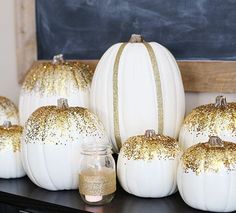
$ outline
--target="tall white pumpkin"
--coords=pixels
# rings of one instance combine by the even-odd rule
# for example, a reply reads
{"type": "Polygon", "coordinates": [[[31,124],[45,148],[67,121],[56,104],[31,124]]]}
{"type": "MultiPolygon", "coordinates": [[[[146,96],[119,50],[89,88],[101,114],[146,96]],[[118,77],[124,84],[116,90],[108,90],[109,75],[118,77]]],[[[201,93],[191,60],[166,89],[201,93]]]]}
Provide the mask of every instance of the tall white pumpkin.
{"type": "Polygon", "coordinates": [[[194,109],[185,119],[180,131],[179,137],[179,141],[183,149],[186,149],[191,146],[198,143],[203,141],[207,141],[209,137],[213,135],[218,136],[223,140],[232,142],[236,142],[236,103],[227,103],[225,97],[221,96],[217,96],[214,105],[213,103],[205,105],[200,106],[194,109]]]}
{"type": "Polygon", "coordinates": [[[143,40],[141,36],[133,35],[128,43],[118,43],[109,48],[104,54],[100,60],[96,68],[92,83],[91,92],[91,108],[93,112],[97,114],[104,124],[112,142],[114,151],[118,152],[121,147],[123,142],[129,137],[133,135],[141,134],[147,129],[155,129],[158,133],[168,135],[174,137],[178,137],[179,130],[183,120],[185,111],[185,101],[183,85],[179,69],[177,64],[174,58],[166,48],[159,44],[154,42],[148,43],[143,40]]]}
{"type": "Polygon", "coordinates": [[[178,168],[177,177],[177,183],[180,194],[184,201],[190,206],[194,208],[206,211],[221,212],[231,212],[236,210],[236,201],[235,203],[236,191],[236,144],[231,142],[225,142],[216,136],[212,136],[209,140],[209,142],[197,144],[187,149],[183,155],[178,168]]]}
{"type": "Polygon", "coordinates": [[[125,142],[120,151],[118,159],[117,168],[117,173],[119,181],[124,190],[131,194],[142,197],[146,197],[155,198],[164,197],[174,193],[177,187],[176,178],[177,167],[179,162],[179,158],[181,153],[178,143],[175,139],[167,136],[160,135],[155,134],[155,130],[147,130],[145,135],[140,135],[131,137],[125,142]]]}
{"type": "Polygon", "coordinates": [[[17,108],[12,101],[5,97],[1,96],[0,97],[0,124],[2,124],[6,121],[10,121],[13,124],[19,124],[18,108],[17,110],[17,108]]]}
{"type": "Polygon", "coordinates": [[[78,189],[78,175],[80,166],[81,152],[81,144],[86,143],[108,143],[108,139],[103,126],[96,116],[84,108],[78,107],[68,107],[66,100],[60,98],[58,106],[45,106],[38,109],[32,114],[26,123],[23,133],[22,142],[22,161],[26,172],[30,179],[37,185],[43,188],[50,190],[78,189]]]}
{"type": "Polygon", "coordinates": [[[5,179],[23,177],[25,174],[21,160],[21,152],[20,154],[21,148],[20,150],[21,145],[20,141],[22,134],[23,129],[21,126],[17,125],[12,125],[10,121],[5,121],[1,127],[0,125],[0,178],[7,178],[5,179]]]}
{"type": "Polygon", "coordinates": [[[24,125],[30,115],[38,108],[42,106],[53,105],[60,98],[66,98],[71,106],[89,107],[89,102],[90,86],[92,78],[93,73],[89,66],[82,63],[78,61],[64,61],[62,54],[55,56],[52,62],[44,61],[36,62],[31,69],[27,75],[23,83],[20,95],[19,104],[20,123],[24,125]]]}

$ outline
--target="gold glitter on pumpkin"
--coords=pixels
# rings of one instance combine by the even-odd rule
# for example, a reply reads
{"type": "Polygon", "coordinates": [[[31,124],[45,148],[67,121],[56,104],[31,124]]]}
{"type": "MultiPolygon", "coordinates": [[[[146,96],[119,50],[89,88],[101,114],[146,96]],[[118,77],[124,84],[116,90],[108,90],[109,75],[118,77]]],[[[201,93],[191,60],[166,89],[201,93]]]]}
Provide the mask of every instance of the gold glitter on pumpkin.
{"type": "Polygon", "coordinates": [[[233,136],[236,136],[236,103],[229,103],[224,107],[217,107],[213,104],[209,104],[200,106],[194,109],[186,118],[184,122],[184,124],[189,131],[192,132],[196,132],[201,135],[201,132],[206,131],[211,135],[219,135],[219,133],[223,131],[227,131],[231,132],[233,136]]]}
{"type": "Polygon", "coordinates": [[[156,158],[161,159],[174,159],[179,153],[180,155],[180,148],[176,140],[173,138],[166,136],[158,134],[156,134],[148,137],[145,135],[140,135],[132,137],[129,138],[123,145],[121,149],[121,151],[124,155],[126,158],[136,160],[151,160],[156,158]]]}
{"type": "Polygon", "coordinates": [[[23,128],[20,126],[16,125],[12,125],[8,127],[0,126],[0,149],[1,151],[6,149],[11,150],[14,152],[20,151],[20,139],[22,134],[23,128]]]}
{"type": "Polygon", "coordinates": [[[4,117],[5,120],[11,120],[11,118],[18,118],[18,111],[16,107],[8,98],[0,96],[0,117],[4,117]]]}
{"type": "Polygon", "coordinates": [[[209,142],[204,143],[200,143],[188,148],[181,158],[183,168],[187,174],[190,170],[198,175],[205,172],[219,172],[220,170],[225,168],[229,170],[229,171],[235,168],[236,164],[236,144],[230,142],[226,142],[222,141],[223,145],[221,146],[213,145],[209,142]]]}
{"type": "Polygon", "coordinates": [[[24,91],[29,92],[38,92],[42,95],[57,95],[55,94],[65,95],[74,92],[78,92],[78,89],[86,89],[92,81],[93,72],[88,65],[82,63],[78,61],[63,61],[56,63],[49,62],[45,61],[41,61],[34,64],[29,72],[26,76],[25,80],[22,87],[24,91]]]}
{"type": "Polygon", "coordinates": [[[40,108],[33,113],[28,120],[25,127],[23,137],[25,143],[35,143],[61,145],[67,145],[68,143],[75,142],[80,143],[82,138],[83,139],[90,137],[104,138],[104,133],[105,131],[102,124],[95,115],[85,108],[77,107],[68,107],[46,106],[40,108]]]}

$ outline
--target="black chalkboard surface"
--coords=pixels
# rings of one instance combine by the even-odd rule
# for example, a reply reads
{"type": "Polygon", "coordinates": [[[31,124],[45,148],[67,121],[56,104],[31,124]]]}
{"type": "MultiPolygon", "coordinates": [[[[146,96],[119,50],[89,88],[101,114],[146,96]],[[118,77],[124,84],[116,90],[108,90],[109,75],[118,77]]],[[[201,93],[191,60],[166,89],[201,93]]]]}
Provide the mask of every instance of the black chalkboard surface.
{"type": "Polygon", "coordinates": [[[177,59],[203,59],[226,60],[236,60],[236,0],[36,0],[37,27],[38,59],[50,59],[54,55],[60,53],[64,54],[65,58],[94,59],[99,59],[107,48],[113,44],[122,41],[127,41],[132,33],[142,34],[146,41],[155,41],[164,45],[172,52],[177,59]]]}

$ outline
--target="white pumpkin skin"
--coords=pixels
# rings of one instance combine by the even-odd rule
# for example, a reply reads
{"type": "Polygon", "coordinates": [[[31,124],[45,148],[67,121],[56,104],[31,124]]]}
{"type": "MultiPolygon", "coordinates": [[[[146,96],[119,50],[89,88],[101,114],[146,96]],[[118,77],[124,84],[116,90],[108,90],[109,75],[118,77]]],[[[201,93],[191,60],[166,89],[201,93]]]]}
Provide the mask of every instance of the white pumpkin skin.
{"type": "Polygon", "coordinates": [[[21,90],[19,102],[19,107],[20,121],[21,125],[24,125],[31,114],[37,109],[43,106],[45,106],[52,105],[56,103],[58,99],[63,98],[69,99],[68,100],[68,102],[70,106],[79,106],[87,108],[89,105],[89,95],[90,89],[85,89],[87,90],[82,91],[78,89],[74,92],[72,92],[69,94],[62,94],[54,95],[42,96],[42,95],[35,92],[28,93],[27,91],[21,90]]]}
{"type": "Polygon", "coordinates": [[[11,178],[19,178],[25,176],[25,172],[21,161],[20,144],[20,139],[22,132],[23,127],[18,126],[14,125],[8,128],[3,128],[3,126],[0,127],[0,178],[10,179],[11,178]]]}
{"type": "MultiPolygon", "coordinates": [[[[119,64],[118,77],[118,101],[119,121],[120,135],[122,144],[129,136],[141,134],[147,129],[158,129],[158,121],[157,116],[159,107],[156,98],[156,87],[151,60],[146,47],[141,43],[128,43],[125,47],[121,56],[119,64]]],[[[174,58],[166,48],[156,42],[151,42],[150,44],[155,54],[159,70],[161,83],[164,119],[164,129],[163,134],[174,137],[178,137],[179,130],[183,120],[185,111],[185,99],[182,81],[178,66],[174,58]]],[[[103,122],[113,144],[113,148],[117,153],[119,149],[115,141],[114,130],[113,101],[113,68],[118,50],[123,43],[118,43],[109,48],[103,55],[98,64],[92,81],[91,92],[91,109],[103,122]]]]}
{"type": "Polygon", "coordinates": [[[88,65],[83,64],[78,61],[64,61],[63,56],[59,54],[59,58],[55,63],[51,62],[41,62],[34,64],[25,79],[22,86],[19,101],[19,106],[20,122],[23,126],[27,120],[32,113],[38,108],[43,106],[52,105],[56,103],[58,99],[62,98],[66,98],[70,106],[78,106],[87,108],[90,104],[90,86],[92,78],[92,71],[88,65]]]}
{"type": "Polygon", "coordinates": [[[176,190],[177,185],[176,182],[176,176],[177,168],[181,151],[180,150],[178,143],[175,139],[164,135],[156,134],[154,130],[146,130],[145,135],[139,135],[131,137],[124,143],[122,147],[118,158],[117,169],[117,173],[119,181],[124,190],[131,194],[141,197],[145,197],[156,198],[164,197],[173,194],[176,190]]]}
{"type": "Polygon", "coordinates": [[[185,203],[194,208],[206,211],[223,212],[231,212],[236,210],[236,204],[235,200],[236,194],[236,171],[231,171],[223,170],[217,173],[212,172],[208,172],[198,175],[194,172],[190,171],[186,174],[180,163],[179,168],[178,166],[177,179],[178,189],[182,198],[185,202],[185,203]]]}
{"type": "Polygon", "coordinates": [[[181,158],[177,173],[177,183],[180,194],[184,201],[190,206],[194,208],[206,211],[223,212],[230,212],[236,210],[236,204],[235,200],[236,194],[236,144],[231,142],[222,141],[218,136],[211,136],[208,142],[196,144],[185,151],[181,158]]]}
{"type": "MultiPolygon", "coordinates": [[[[66,118],[59,116],[47,126],[44,132],[46,133],[44,141],[35,135],[34,131],[38,126],[37,122],[33,125],[32,119],[34,115],[36,120],[41,118],[36,116],[36,114],[40,110],[47,107],[42,107],[33,113],[26,124],[22,139],[22,157],[23,165],[29,178],[38,186],[49,190],[61,190],[78,189],[78,177],[81,155],[81,143],[98,143],[102,142],[107,143],[108,139],[103,126],[97,119],[97,117],[85,109],[80,108],[83,112],[78,112],[78,107],[72,107],[68,108],[68,114],[66,118]],[[80,124],[81,120],[83,122],[83,115],[85,116],[86,113],[87,118],[94,121],[91,123],[80,124]],[[90,128],[91,128],[91,125],[94,125],[95,129],[91,136],[83,131],[90,128]],[[65,124],[60,130],[60,125],[55,127],[57,121],[62,119],[65,124]],[[33,134],[32,140],[30,140],[30,135],[33,134]],[[62,129],[66,127],[67,131],[62,129]],[[76,115],[72,114],[76,112],[76,115]],[[71,110],[74,109],[74,112],[71,110]]],[[[57,115],[53,111],[46,114],[47,122],[50,122],[50,114],[53,113],[52,118],[57,115]]]]}
{"type": "Polygon", "coordinates": [[[17,110],[17,108],[11,100],[5,97],[1,96],[0,97],[0,125],[2,125],[5,121],[9,121],[13,124],[19,124],[18,108],[17,110]]]}
{"type": "Polygon", "coordinates": [[[226,103],[226,98],[222,96],[216,96],[216,104],[209,104],[200,106],[196,108],[186,117],[184,122],[180,130],[179,136],[179,140],[181,147],[185,150],[190,147],[194,145],[204,141],[208,141],[210,135],[211,136],[216,135],[225,141],[228,141],[236,143],[236,124],[234,119],[233,119],[236,112],[236,103],[226,103]],[[214,105],[219,105],[218,107],[214,105]]]}
{"type": "Polygon", "coordinates": [[[158,159],[148,161],[142,160],[136,160],[128,159],[120,152],[117,165],[117,173],[119,181],[123,189],[129,193],[140,197],[153,198],[159,198],[167,196],[173,194],[176,190],[177,185],[176,180],[176,175],[178,163],[179,159],[177,158],[172,160],[158,159]]]}

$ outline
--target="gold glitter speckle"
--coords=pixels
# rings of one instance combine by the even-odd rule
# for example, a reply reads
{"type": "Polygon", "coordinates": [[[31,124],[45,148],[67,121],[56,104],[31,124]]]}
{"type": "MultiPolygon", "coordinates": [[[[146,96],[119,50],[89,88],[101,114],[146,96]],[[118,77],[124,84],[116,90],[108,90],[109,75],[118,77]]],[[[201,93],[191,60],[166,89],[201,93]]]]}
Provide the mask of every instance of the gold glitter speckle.
{"type": "Polygon", "coordinates": [[[12,125],[8,127],[0,126],[0,150],[8,149],[13,150],[13,152],[21,151],[20,150],[20,139],[22,134],[23,128],[20,126],[16,125],[12,125]]]}
{"type": "Polygon", "coordinates": [[[236,144],[229,142],[223,142],[223,145],[213,145],[209,142],[205,142],[207,143],[200,143],[193,146],[187,149],[185,153],[183,155],[181,159],[183,167],[184,168],[186,173],[190,170],[194,172],[198,175],[203,172],[218,172],[223,168],[227,168],[230,172],[230,170],[235,168],[236,164],[236,144]]]}
{"type": "Polygon", "coordinates": [[[82,63],[78,61],[64,61],[57,63],[43,61],[41,62],[36,62],[32,67],[28,74],[27,74],[24,82],[22,87],[24,91],[30,92],[35,91],[33,92],[38,92],[43,95],[50,95],[61,94],[65,95],[75,91],[76,93],[78,89],[84,89],[88,87],[92,80],[93,72],[88,65],[82,63]]]}
{"type": "Polygon", "coordinates": [[[173,138],[166,136],[158,134],[157,134],[147,137],[147,135],[140,135],[132,137],[129,138],[123,145],[121,149],[121,151],[124,155],[126,157],[129,159],[138,160],[142,159],[143,160],[151,160],[155,158],[164,159],[174,159],[179,153],[180,155],[180,148],[176,140],[173,138]]]}
{"type": "Polygon", "coordinates": [[[101,140],[105,138],[105,132],[104,128],[102,124],[95,115],[88,111],[86,108],[76,107],[61,108],[56,106],[46,106],[40,108],[33,113],[28,120],[25,127],[23,137],[25,143],[50,143],[56,145],[66,145],[72,142],[80,143],[82,138],[92,137],[96,137],[97,140],[101,140]]]}
{"type": "Polygon", "coordinates": [[[18,111],[16,107],[8,98],[0,96],[0,117],[6,119],[4,120],[9,120],[13,119],[13,118],[18,120],[18,111]]]}
{"type": "Polygon", "coordinates": [[[206,131],[211,135],[219,135],[219,133],[223,131],[227,131],[231,132],[233,136],[236,136],[236,103],[229,103],[224,107],[217,107],[213,104],[209,104],[200,106],[194,109],[186,118],[184,122],[184,124],[189,131],[192,132],[198,132],[198,134],[201,134],[201,132],[206,131]]]}

